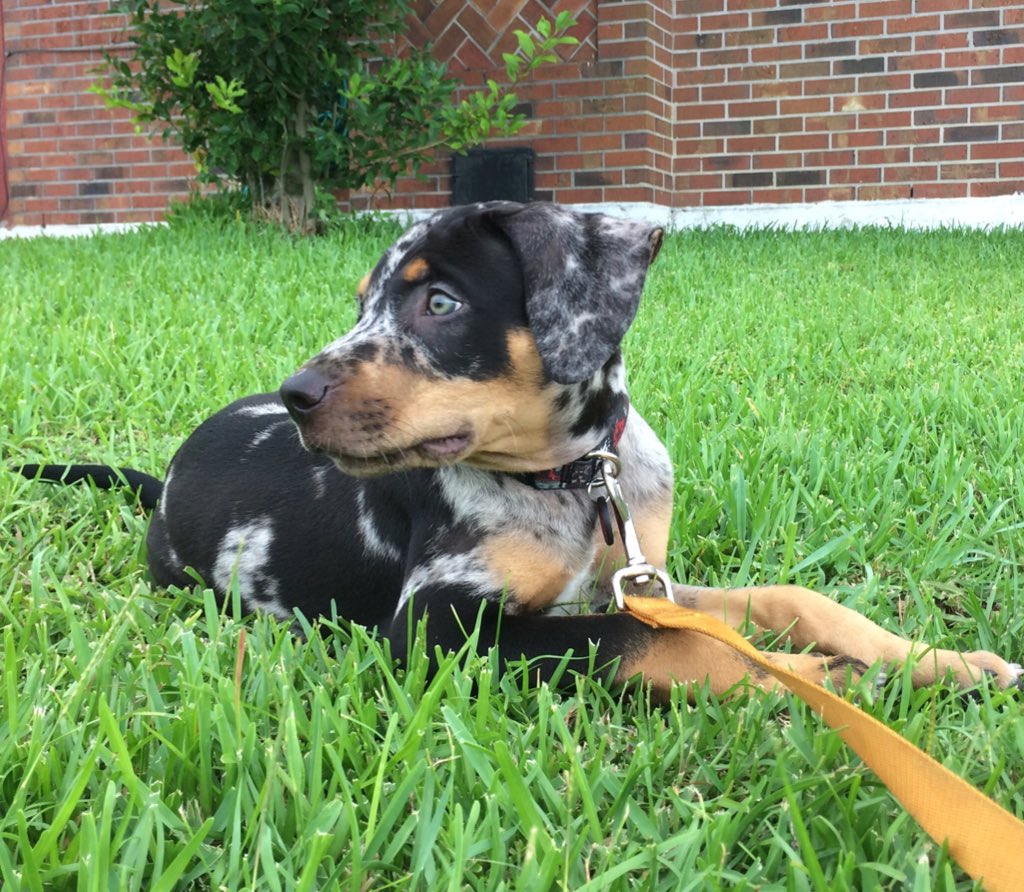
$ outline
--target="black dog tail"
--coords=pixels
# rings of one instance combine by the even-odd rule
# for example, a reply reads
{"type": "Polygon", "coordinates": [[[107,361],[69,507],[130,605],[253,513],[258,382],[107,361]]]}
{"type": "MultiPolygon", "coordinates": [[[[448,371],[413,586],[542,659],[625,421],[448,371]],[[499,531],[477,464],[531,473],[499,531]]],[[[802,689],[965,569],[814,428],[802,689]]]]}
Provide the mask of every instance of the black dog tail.
{"type": "Polygon", "coordinates": [[[27,464],[14,469],[26,478],[64,484],[89,483],[101,489],[112,489],[120,487],[126,487],[136,492],[143,507],[150,510],[155,509],[163,489],[163,483],[160,479],[133,469],[91,464],[47,464],[43,465],[27,464]]]}

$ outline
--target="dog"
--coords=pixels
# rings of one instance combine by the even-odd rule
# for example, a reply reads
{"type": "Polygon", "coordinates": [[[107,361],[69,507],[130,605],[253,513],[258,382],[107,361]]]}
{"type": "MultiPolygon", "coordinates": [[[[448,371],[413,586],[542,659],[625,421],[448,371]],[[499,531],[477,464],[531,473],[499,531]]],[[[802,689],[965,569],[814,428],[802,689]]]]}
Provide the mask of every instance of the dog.
{"type": "MultiPolygon", "coordinates": [[[[358,322],[285,381],[279,391],[241,398],[201,424],[175,454],[163,482],[131,470],[125,475],[155,510],[147,535],[148,563],[158,586],[192,586],[195,572],[223,597],[236,586],[246,607],[288,620],[332,614],[380,630],[397,656],[408,653],[411,628],[424,619],[428,652],[457,650],[476,626],[481,649],[496,646],[503,664],[524,659],[538,681],[561,677],[563,669],[612,672],[617,683],[640,677],[657,699],[666,700],[673,685],[707,685],[719,695],[744,681],[769,690],[778,684],[766,672],[715,640],[694,632],[652,628],[627,613],[608,611],[612,573],[627,559],[619,539],[609,544],[593,489],[605,466],[595,452],[616,456],[637,538],[650,564],[664,568],[673,501],[673,474],[666,448],[630,402],[620,344],[637,311],[646,276],[663,240],[660,227],[552,205],[497,202],[444,210],[408,228],[358,286],[358,322]]],[[[874,664],[913,662],[912,681],[921,686],[949,676],[965,688],[990,675],[1001,687],[1020,682],[1022,668],[986,651],[963,653],[914,645],[818,593],[792,586],[722,589],[672,585],[674,600],[742,628],[752,626],[788,636],[794,650],[767,657],[818,683],[842,684],[874,664]]],[[[23,466],[26,477],[114,485],[119,475],[104,466],[23,466]]]]}

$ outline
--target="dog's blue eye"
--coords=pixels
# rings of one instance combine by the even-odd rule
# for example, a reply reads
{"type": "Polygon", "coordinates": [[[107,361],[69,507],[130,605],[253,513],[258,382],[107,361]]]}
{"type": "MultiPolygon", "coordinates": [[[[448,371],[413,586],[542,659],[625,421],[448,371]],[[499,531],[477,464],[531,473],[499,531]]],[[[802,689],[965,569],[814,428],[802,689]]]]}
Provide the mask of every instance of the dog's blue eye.
{"type": "Polygon", "coordinates": [[[443,316],[452,314],[462,307],[462,303],[444,292],[437,290],[433,290],[428,294],[427,309],[428,314],[434,316],[443,316]]]}

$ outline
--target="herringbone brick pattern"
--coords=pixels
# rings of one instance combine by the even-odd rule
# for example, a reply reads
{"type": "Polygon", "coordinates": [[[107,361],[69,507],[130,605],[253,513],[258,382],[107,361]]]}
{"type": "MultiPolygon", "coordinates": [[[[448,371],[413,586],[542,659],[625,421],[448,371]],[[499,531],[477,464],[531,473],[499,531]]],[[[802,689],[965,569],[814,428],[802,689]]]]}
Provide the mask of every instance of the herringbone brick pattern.
{"type": "Polygon", "coordinates": [[[455,0],[415,0],[409,21],[408,40],[418,46],[432,45],[436,58],[447,60],[452,70],[487,70],[503,67],[503,53],[514,52],[517,46],[515,30],[530,31],[541,17],[553,20],[559,11],[571,11],[578,21],[571,33],[579,40],[578,46],[561,48],[560,54],[563,61],[593,59],[596,53],[596,0],[455,0]]]}

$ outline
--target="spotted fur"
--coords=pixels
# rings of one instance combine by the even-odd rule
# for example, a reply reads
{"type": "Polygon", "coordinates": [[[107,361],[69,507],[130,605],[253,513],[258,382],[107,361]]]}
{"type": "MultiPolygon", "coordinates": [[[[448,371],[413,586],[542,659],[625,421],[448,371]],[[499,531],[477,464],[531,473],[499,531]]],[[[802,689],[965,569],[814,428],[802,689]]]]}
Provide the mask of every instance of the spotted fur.
{"type": "MultiPolygon", "coordinates": [[[[407,652],[409,629],[425,618],[427,651],[458,648],[476,624],[481,646],[497,645],[504,661],[527,657],[534,676],[546,679],[563,664],[587,671],[617,663],[620,680],[639,674],[663,697],[675,682],[703,683],[721,691],[746,677],[759,686],[771,683],[725,647],[694,633],[655,630],[627,615],[605,612],[611,572],[625,559],[617,542],[609,548],[599,531],[596,506],[585,489],[538,489],[530,477],[575,462],[615,434],[623,468],[621,479],[647,559],[665,564],[672,505],[672,472],[665,447],[634,407],[630,409],[620,342],[636,313],[648,268],[658,252],[662,232],[645,224],[543,204],[492,203],[439,212],[404,233],[357,286],[360,315],[354,327],[306,362],[276,393],[251,396],[230,405],[200,425],[173,458],[148,535],[149,565],[158,584],[189,586],[196,572],[224,596],[237,589],[246,605],[284,617],[335,614],[381,630],[399,657],[407,652]]],[[[840,659],[797,653],[774,657],[814,680],[834,679],[879,659],[899,661],[911,655],[910,644],[817,594],[789,587],[730,591],[679,586],[677,598],[742,626],[747,621],[790,634],[798,651],[814,644],[840,659]]],[[[915,679],[923,683],[950,672],[964,685],[989,672],[1005,685],[1020,678],[1020,668],[991,654],[931,650],[921,659],[915,679]]],[[[51,479],[100,479],[99,472],[32,466],[21,471],[51,479]]],[[[124,471],[129,484],[146,476],[124,471]]]]}

